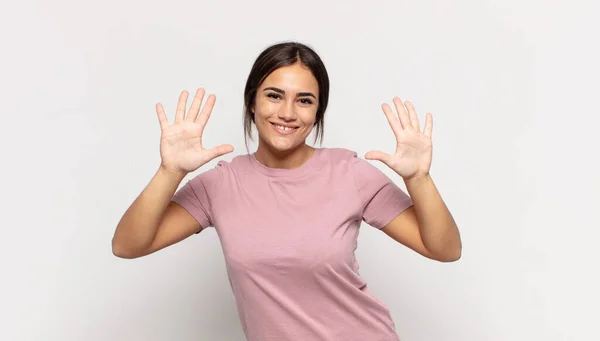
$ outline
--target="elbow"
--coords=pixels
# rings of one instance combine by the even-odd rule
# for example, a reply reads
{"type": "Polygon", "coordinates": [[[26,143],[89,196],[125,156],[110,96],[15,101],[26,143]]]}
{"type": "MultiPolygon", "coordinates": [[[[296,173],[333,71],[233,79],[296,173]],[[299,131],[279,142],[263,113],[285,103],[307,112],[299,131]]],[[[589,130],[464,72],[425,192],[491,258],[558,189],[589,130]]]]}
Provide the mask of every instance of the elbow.
{"type": "Polygon", "coordinates": [[[112,251],[113,255],[119,258],[126,259],[133,259],[138,257],[132,249],[124,245],[113,238],[112,243],[112,251]]]}
{"type": "Polygon", "coordinates": [[[452,255],[441,260],[443,262],[448,262],[446,263],[455,262],[459,260],[460,260],[461,256],[461,252],[459,252],[457,253],[452,255]]]}
{"type": "Polygon", "coordinates": [[[431,258],[440,262],[446,263],[455,262],[461,258],[462,254],[462,246],[460,243],[458,246],[450,247],[446,247],[445,249],[430,253],[430,258],[431,258]]]}
{"type": "Polygon", "coordinates": [[[451,242],[447,243],[443,251],[439,260],[442,262],[456,262],[461,258],[462,254],[462,242],[459,234],[451,242]]]}
{"type": "Polygon", "coordinates": [[[454,262],[458,261],[461,258],[462,254],[462,247],[458,247],[443,254],[445,255],[442,256],[437,259],[441,262],[448,262],[446,263],[454,262]]]}

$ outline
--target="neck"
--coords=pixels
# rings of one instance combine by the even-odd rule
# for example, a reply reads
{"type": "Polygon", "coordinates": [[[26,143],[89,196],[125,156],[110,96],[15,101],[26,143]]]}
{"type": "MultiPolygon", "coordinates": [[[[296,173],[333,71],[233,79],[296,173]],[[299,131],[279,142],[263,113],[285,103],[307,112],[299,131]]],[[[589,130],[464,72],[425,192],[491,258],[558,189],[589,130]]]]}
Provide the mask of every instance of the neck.
{"type": "Polygon", "coordinates": [[[264,143],[259,143],[258,149],[255,153],[255,158],[261,163],[269,168],[292,169],[299,167],[312,157],[315,149],[305,144],[303,144],[291,150],[281,151],[275,150],[264,143]]]}

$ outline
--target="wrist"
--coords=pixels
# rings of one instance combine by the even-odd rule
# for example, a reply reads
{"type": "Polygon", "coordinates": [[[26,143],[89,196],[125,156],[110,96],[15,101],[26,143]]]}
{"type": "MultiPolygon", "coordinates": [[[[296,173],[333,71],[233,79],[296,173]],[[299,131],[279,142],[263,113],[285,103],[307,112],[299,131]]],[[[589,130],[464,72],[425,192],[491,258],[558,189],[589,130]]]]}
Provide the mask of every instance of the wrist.
{"type": "Polygon", "coordinates": [[[187,172],[175,170],[170,169],[161,164],[158,170],[157,169],[157,174],[182,181],[187,175],[187,172]]]}
{"type": "Polygon", "coordinates": [[[409,186],[418,186],[427,182],[431,180],[431,177],[428,171],[427,173],[423,174],[416,174],[410,177],[404,178],[403,179],[406,185],[409,186]]]}

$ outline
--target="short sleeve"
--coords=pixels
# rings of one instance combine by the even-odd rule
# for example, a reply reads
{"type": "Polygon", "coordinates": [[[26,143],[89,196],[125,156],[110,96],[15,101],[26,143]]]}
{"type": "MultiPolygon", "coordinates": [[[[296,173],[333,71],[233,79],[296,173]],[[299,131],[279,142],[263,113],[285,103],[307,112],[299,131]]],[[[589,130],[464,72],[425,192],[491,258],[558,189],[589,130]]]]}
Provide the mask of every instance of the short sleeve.
{"type": "Polygon", "coordinates": [[[368,224],[376,228],[380,229],[384,227],[393,219],[408,208],[413,205],[411,198],[380,170],[366,160],[359,158],[355,153],[351,162],[354,179],[357,191],[360,198],[363,210],[362,219],[368,224]]]}
{"type": "Polygon", "coordinates": [[[218,166],[196,176],[184,184],[181,188],[176,191],[171,200],[186,209],[199,223],[202,229],[213,226],[213,216],[211,202],[211,188],[214,188],[220,177],[218,166]]]}

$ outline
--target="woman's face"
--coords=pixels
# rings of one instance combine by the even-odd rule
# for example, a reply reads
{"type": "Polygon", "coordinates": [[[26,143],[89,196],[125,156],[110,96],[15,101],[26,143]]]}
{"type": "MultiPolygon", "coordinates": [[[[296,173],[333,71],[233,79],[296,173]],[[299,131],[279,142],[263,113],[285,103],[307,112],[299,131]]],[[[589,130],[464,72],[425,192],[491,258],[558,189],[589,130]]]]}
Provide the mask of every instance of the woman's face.
{"type": "Polygon", "coordinates": [[[269,147],[279,151],[284,151],[292,149],[304,144],[314,125],[318,106],[319,87],[316,79],[310,70],[300,63],[280,68],[271,73],[258,88],[253,110],[255,114],[255,122],[259,135],[260,143],[266,143],[269,147]]]}

